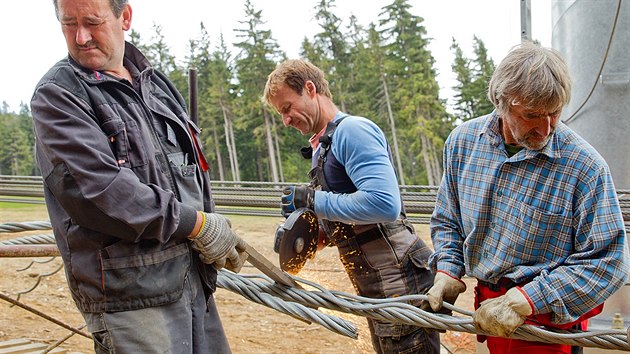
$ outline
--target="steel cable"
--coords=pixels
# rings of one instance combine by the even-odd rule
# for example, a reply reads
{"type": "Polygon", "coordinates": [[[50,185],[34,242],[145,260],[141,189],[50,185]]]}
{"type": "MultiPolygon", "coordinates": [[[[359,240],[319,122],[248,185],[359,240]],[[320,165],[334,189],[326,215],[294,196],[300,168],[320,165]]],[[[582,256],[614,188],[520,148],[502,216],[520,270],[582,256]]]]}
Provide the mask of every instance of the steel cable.
{"type": "MultiPolygon", "coordinates": [[[[356,328],[350,323],[338,317],[325,314],[317,310],[321,308],[394,323],[399,323],[437,329],[471,333],[471,334],[490,335],[476,329],[472,323],[472,312],[461,310],[445,302],[445,308],[468,317],[452,316],[425,311],[408,303],[426,300],[425,295],[408,295],[387,299],[374,299],[327,289],[316,283],[293,276],[294,280],[315,290],[298,289],[277,284],[265,275],[238,274],[222,269],[219,273],[217,285],[227,290],[237,293],[250,300],[309,323],[313,321],[336,333],[353,338],[358,336],[356,328]]],[[[549,329],[530,325],[522,325],[513,333],[512,338],[549,343],[557,343],[577,346],[630,351],[629,334],[621,330],[594,330],[586,331],[549,329]]],[[[50,222],[33,222],[29,223],[12,223],[0,224],[0,232],[14,232],[27,231],[26,227],[37,230],[50,229],[50,222]]],[[[42,242],[41,237],[54,243],[52,236],[46,235],[35,235],[32,240],[27,237],[20,238],[18,242],[42,242]]]]}
{"type": "Polygon", "coordinates": [[[0,245],[34,245],[51,244],[55,244],[55,240],[53,234],[39,234],[35,235],[31,235],[13,239],[1,241],[0,245]]]}
{"type": "MultiPolygon", "coordinates": [[[[475,328],[471,317],[473,313],[456,308],[449,304],[444,304],[449,310],[469,316],[468,318],[434,313],[423,310],[406,302],[427,300],[425,295],[409,295],[387,299],[374,299],[332,290],[328,290],[315,283],[293,276],[294,280],[315,289],[311,291],[303,289],[290,288],[280,285],[275,285],[272,280],[264,275],[254,276],[266,280],[262,282],[256,282],[250,279],[246,283],[239,281],[239,278],[251,278],[252,276],[235,274],[229,271],[221,270],[218,278],[229,278],[236,284],[248,288],[248,293],[271,293],[288,301],[299,303],[312,308],[324,308],[328,309],[389,322],[406,324],[437,329],[471,333],[472,334],[491,335],[475,328]]],[[[558,343],[586,347],[630,351],[627,332],[619,330],[594,330],[588,331],[566,330],[554,330],[526,324],[518,328],[511,338],[550,343],[558,343]]]]}
{"type": "MultiPolygon", "coordinates": [[[[356,327],[351,323],[343,319],[336,316],[326,314],[297,302],[288,301],[259,290],[261,287],[255,282],[247,276],[240,276],[236,274],[222,269],[217,279],[217,285],[222,288],[237,293],[253,302],[264,305],[273,309],[309,323],[314,322],[333,332],[355,339],[359,338],[356,327]]],[[[293,288],[289,288],[283,285],[273,285],[276,287],[283,287],[287,290],[296,290],[293,288]]],[[[267,281],[272,284],[274,282],[269,277],[267,281]]]]}
{"type": "Polygon", "coordinates": [[[52,228],[52,227],[49,221],[33,221],[31,222],[12,222],[0,224],[0,233],[11,233],[27,231],[38,230],[48,230],[52,228]]]}

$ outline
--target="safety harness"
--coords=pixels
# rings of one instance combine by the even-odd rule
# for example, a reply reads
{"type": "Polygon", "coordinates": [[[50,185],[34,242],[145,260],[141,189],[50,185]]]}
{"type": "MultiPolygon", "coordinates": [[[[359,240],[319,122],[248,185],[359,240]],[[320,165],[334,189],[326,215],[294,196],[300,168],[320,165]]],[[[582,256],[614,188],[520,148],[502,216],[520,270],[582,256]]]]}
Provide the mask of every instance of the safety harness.
{"type": "MultiPolygon", "coordinates": [[[[323,220],[319,220],[322,226],[331,243],[336,246],[343,244],[347,244],[351,239],[353,244],[361,245],[381,237],[388,238],[392,235],[398,233],[404,228],[413,229],[406,217],[403,201],[401,196],[401,215],[395,222],[361,225],[349,224],[337,221],[323,220]]],[[[317,161],[312,163],[313,166],[308,175],[311,181],[311,187],[325,191],[332,191],[325,179],[324,166],[328,159],[328,154],[331,150],[334,133],[338,125],[349,116],[345,116],[333,121],[329,122],[324,133],[319,139],[319,152],[317,156],[317,161]]],[[[304,158],[312,158],[312,147],[308,147],[302,148],[301,153],[304,158]]],[[[390,162],[392,160],[390,152],[390,162]]]]}

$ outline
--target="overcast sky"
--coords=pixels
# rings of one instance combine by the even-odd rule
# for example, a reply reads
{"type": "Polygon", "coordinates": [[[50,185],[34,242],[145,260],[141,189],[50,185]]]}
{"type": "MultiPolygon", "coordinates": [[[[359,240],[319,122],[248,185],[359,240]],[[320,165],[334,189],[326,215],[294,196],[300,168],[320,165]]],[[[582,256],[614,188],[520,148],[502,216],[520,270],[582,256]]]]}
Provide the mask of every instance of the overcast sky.
{"type": "MultiPolygon", "coordinates": [[[[431,40],[429,47],[436,61],[436,67],[442,97],[450,100],[451,88],[455,83],[450,68],[454,58],[450,49],[452,37],[458,41],[467,56],[472,56],[471,46],[473,34],[482,39],[495,63],[499,62],[511,47],[520,42],[520,0],[411,0],[413,14],[424,18],[424,25],[431,40]]],[[[34,87],[44,73],[57,61],[67,54],[60,26],[54,15],[54,8],[51,0],[19,0],[15,1],[0,1],[0,35],[2,39],[2,62],[0,66],[0,102],[6,101],[12,110],[17,111],[21,102],[28,103],[34,87]]],[[[216,44],[221,33],[228,45],[237,41],[233,29],[243,27],[245,0],[182,0],[174,1],[152,0],[129,0],[133,10],[132,28],[139,32],[144,40],[149,40],[153,34],[153,23],[161,25],[167,43],[178,60],[183,60],[189,39],[197,37],[202,21],[211,37],[212,45],[216,44]]],[[[250,0],[256,10],[262,10],[262,18],[266,23],[261,29],[269,29],[283,51],[291,58],[298,57],[299,48],[304,37],[311,38],[321,30],[314,20],[314,7],[320,0],[250,0]]],[[[383,5],[391,4],[392,0],[336,0],[333,12],[344,20],[343,26],[347,25],[349,16],[353,13],[363,26],[376,21],[383,5]]],[[[531,0],[532,36],[546,46],[551,46],[551,0],[531,0]]]]}

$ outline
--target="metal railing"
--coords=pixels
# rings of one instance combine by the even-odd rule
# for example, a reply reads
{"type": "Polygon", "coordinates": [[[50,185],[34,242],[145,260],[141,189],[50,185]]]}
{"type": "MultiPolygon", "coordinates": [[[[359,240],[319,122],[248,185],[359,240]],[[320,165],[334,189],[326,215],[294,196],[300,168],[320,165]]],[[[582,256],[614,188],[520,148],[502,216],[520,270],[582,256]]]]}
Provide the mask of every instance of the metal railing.
{"type": "MultiPolygon", "coordinates": [[[[279,183],[271,182],[241,181],[212,181],[212,191],[218,212],[245,215],[268,216],[280,216],[280,196],[283,187],[296,184],[296,182],[283,182],[279,183]]],[[[0,201],[35,203],[44,203],[43,181],[41,176],[22,176],[0,175],[0,201]]],[[[428,224],[430,216],[433,210],[438,187],[425,185],[401,185],[400,189],[408,217],[412,223],[428,224]]],[[[630,229],[630,190],[617,190],[626,229],[630,229]]]]}

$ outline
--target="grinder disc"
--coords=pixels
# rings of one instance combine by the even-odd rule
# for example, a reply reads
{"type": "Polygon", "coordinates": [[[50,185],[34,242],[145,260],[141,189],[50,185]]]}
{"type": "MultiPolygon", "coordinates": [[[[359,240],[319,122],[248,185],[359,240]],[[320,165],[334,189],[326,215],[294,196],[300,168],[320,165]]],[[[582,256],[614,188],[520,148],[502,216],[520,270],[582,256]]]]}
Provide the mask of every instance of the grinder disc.
{"type": "Polygon", "coordinates": [[[319,230],[318,220],[313,210],[305,208],[300,208],[291,213],[282,226],[283,234],[278,245],[279,261],[281,269],[291,274],[297,274],[303,267],[308,260],[313,258],[317,249],[319,230]]]}

